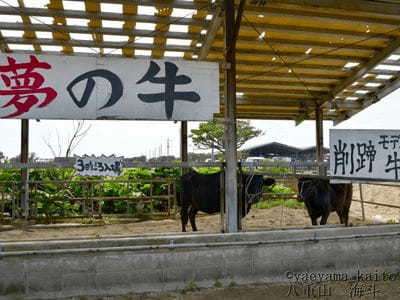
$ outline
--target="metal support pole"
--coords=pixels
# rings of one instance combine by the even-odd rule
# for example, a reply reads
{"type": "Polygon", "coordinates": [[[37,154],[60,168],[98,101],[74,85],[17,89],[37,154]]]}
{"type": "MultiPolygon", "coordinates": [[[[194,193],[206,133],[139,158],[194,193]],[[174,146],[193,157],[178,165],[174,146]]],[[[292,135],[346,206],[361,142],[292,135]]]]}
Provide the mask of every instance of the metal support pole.
{"type": "Polygon", "coordinates": [[[236,140],[236,68],[235,45],[235,12],[234,1],[228,0],[224,0],[225,16],[224,30],[225,46],[225,86],[224,96],[225,106],[224,117],[225,121],[224,142],[226,167],[225,178],[225,190],[226,218],[225,217],[227,233],[238,232],[239,228],[238,219],[238,200],[237,177],[237,163],[236,140]]]}
{"type": "Polygon", "coordinates": [[[324,167],[322,166],[323,162],[323,115],[321,107],[318,104],[315,109],[316,130],[316,160],[319,164],[318,173],[320,176],[324,176],[326,173],[324,167]]]}
{"type": "MultiPolygon", "coordinates": [[[[25,218],[29,218],[29,168],[22,168],[21,171],[21,198],[20,198],[22,214],[25,218]]],[[[29,153],[29,120],[23,119],[21,122],[21,146],[20,163],[28,163],[29,153]]]]}

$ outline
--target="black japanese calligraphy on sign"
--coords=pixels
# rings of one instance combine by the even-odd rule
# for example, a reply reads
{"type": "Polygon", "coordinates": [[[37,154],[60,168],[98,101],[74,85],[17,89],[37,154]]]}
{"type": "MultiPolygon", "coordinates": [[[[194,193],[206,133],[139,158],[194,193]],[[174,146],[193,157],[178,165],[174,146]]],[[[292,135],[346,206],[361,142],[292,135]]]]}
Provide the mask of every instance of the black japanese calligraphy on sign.
{"type": "Polygon", "coordinates": [[[147,82],[158,84],[164,84],[165,88],[165,93],[159,93],[145,94],[139,93],[138,96],[141,101],[148,103],[153,103],[160,102],[164,101],[165,105],[165,110],[167,119],[171,119],[173,114],[174,106],[174,101],[179,100],[191,102],[196,102],[200,101],[200,97],[197,93],[192,91],[188,92],[175,92],[175,85],[181,85],[188,84],[192,82],[191,78],[185,75],[177,75],[179,68],[174,64],[170,62],[165,62],[165,77],[156,77],[160,70],[160,68],[155,62],[151,61],[147,73],[136,83],[139,84],[149,81],[147,82]]]}
{"type": "Polygon", "coordinates": [[[357,165],[356,172],[357,172],[364,168],[365,164],[364,163],[368,161],[368,172],[371,173],[373,164],[372,164],[375,160],[376,153],[375,146],[373,145],[371,140],[369,140],[368,144],[364,143],[357,143],[357,152],[358,156],[357,161],[357,165]]]}
{"type": "Polygon", "coordinates": [[[346,152],[347,144],[345,143],[340,139],[338,141],[338,145],[334,145],[334,150],[335,148],[334,155],[334,161],[335,165],[334,170],[334,174],[338,174],[338,169],[340,166],[342,175],[344,175],[345,174],[346,166],[348,162],[348,152],[346,152]]]}
{"type": "Polygon", "coordinates": [[[334,175],[338,174],[338,168],[341,175],[345,175],[347,170],[348,170],[351,175],[358,172],[366,167],[366,163],[368,162],[368,173],[372,173],[373,169],[373,162],[375,161],[376,153],[375,147],[370,139],[367,143],[352,143],[348,144],[339,139],[337,144],[334,145],[334,175]]]}
{"type": "Polygon", "coordinates": [[[89,176],[117,176],[121,175],[123,166],[122,161],[118,158],[107,158],[85,157],[80,158],[78,156],[75,162],[75,169],[78,175],[89,176]]]}
{"type": "Polygon", "coordinates": [[[110,97],[105,105],[99,109],[103,109],[114,105],[122,97],[123,93],[123,85],[121,79],[117,75],[110,71],[103,69],[99,69],[90,71],[80,75],[73,80],[67,87],[67,90],[76,105],[80,108],[84,107],[88,102],[93,92],[93,90],[96,84],[94,77],[100,77],[106,79],[111,85],[111,93],[110,97]],[[80,100],[79,101],[73,91],[73,88],[78,84],[85,80],[87,80],[85,89],[80,100]]]}
{"type": "Polygon", "coordinates": [[[377,143],[383,146],[381,147],[386,150],[393,149],[393,150],[398,148],[400,144],[400,135],[380,135],[380,141],[377,143]]]}
{"type": "Polygon", "coordinates": [[[394,171],[395,179],[398,180],[398,178],[400,167],[400,157],[398,157],[398,152],[396,151],[392,153],[394,154],[389,154],[388,157],[386,165],[387,168],[385,170],[386,173],[394,171]]]}

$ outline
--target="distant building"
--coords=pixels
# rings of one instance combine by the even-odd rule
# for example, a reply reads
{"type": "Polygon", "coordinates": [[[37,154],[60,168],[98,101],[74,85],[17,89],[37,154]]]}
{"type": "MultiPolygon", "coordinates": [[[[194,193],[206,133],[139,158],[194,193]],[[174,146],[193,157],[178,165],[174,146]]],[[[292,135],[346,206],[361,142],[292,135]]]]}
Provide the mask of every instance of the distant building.
{"type": "MultiPolygon", "coordinates": [[[[282,159],[285,158],[289,158],[292,160],[315,160],[316,154],[316,148],[315,146],[303,148],[299,148],[276,142],[271,142],[273,143],[269,143],[253,147],[248,148],[244,150],[249,156],[253,156],[269,158],[271,159],[276,158],[282,159]]],[[[329,148],[324,148],[323,152],[326,156],[329,152],[329,148]]]]}

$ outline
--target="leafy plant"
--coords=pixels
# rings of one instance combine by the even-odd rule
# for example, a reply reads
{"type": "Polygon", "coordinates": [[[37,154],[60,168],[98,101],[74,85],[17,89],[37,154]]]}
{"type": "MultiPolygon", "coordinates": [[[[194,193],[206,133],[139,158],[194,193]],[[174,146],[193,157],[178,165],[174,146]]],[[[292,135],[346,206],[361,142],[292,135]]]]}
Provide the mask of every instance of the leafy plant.
{"type": "Polygon", "coordinates": [[[192,282],[190,283],[184,288],[182,292],[185,293],[190,292],[199,291],[200,289],[197,285],[196,283],[192,282]]]}
{"type": "MultiPolygon", "coordinates": [[[[277,199],[261,201],[253,205],[252,207],[262,209],[268,209],[277,206],[284,205],[285,207],[292,208],[304,208],[304,203],[298,201],[294,199],[275,198],[277,199]]],[[[265,187],[264,186],[263,191],[266,192],[274,194],[293,194],[293,190],[283,185],[279,184],[278,184],[271,187],[273,188],[265,187]]]]}

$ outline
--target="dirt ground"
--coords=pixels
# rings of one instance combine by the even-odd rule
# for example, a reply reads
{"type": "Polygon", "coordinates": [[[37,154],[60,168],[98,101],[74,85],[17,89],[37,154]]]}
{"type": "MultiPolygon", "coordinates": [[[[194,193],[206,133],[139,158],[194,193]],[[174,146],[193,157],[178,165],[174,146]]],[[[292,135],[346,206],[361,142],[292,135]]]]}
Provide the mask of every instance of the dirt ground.
{"type": "Polygon", "coordinates": [[[265,300],[269,299],[274,300],[299,299],[327,299],[331,300],[360,299],[366,300],[371,299],[392,300],[399,299],[400,289],[399,280],[392,281],[361,281],[331,282],[317,283],[309,285],[294,285],[271,284],[240,286],[214,288],[188,291],[136,294],[122,296],[106,297],[76,297],[68,299],[91,300],[211,300],[265,300]]]}
{"type": "MultiPolygon", "coordinates": [[[[301,286],[277,284],[242,286],[236,286],[232,283],[209,289],[199,289],[195,286],[188,286],[184,291],[156,293],[135,294],[120,296],[105,297],[86,296],[67,298],[70,300],[74,299],[85,300],[184,300],[233,300],[272,299],[276,300],[291,299],[330,299],[334,300],[353,299],[399,299],[400,292],[399,275],[392,281],[352,282],[332,282],[301,286]]],[[[86,227],[52,228],[39,229],[25,224],[20,224],[15,226],[5,225],[0,225],[0,241],[11,240],[34,240],[63,239],[83,237],[99,238],[109,236],[132,236],[162,233],[174,233],[182,231],[179,217],[175,219],[152,220],[123,223],[116,224],[105,219],[101,224],[93,224],[86,227]]],[[[244,230],[310,226],[310,220],[305,209],[292,209],[281,206],[268,209],[252,209],[243,221],[244,230]]],[[[365,205],[366,220],[362,222],[361,204],[353,200],[350,216],[350,222],[353,226],[376,223],[390,223],[399,222],[399,209],[370,205],[365,205]]],[[[384,203],[400,206],[400,187],[387,187],[368,185],[363,185],[363,197],[365,201],[384,203]]],[[[219,215],[197,216],[197,226],[201,232],[219,232],[220,226],[219,215]]],[[[328,224],[339,224],[337,213],[332,213],[328,220],[328,224]]],[[[360,199],[358,185],[354,185],[353,199],[360,199]]]]}
{"type": "MultiPolygon", "coordinates": [[[[113,222],[106,219],[97,224],[93,224],[82,227],[38,228],[24,224],[20,224],[15,226],[5,225],[0,225],[0,240],[19,240],[60,239],[82,237],[128,236],[163,233],[174,233],[182,231],[179,216],[175,219],[151,220],[138,222],[118,223],[113,222]]],[[[302,227],[310,225],[310,220],[305,209],[293,209],[281,206],[268,209],[251,209],[250,213],[243,219],[243,226],[244,230],[279,228],[290,227],[302,227]]],[[[366,220],[362,222],[361,203],[353,201],[350,214],[350,223],[355,226],[364,224],[381,223],[395,223],[399,222],[399,215],[400,209],[384,207],[375,205],[365,204],[365,210],[366,220]]],[[[388,187],[372,185],[363,185],[363,197],[365,201],[368,201],[391,204],[400,206],[400,187],[388,187]]],[[[220,220],[219,215],[201,215],[196,218],[198,230],[202,232],[220,232],[220,220]]],[[[336,213],[332,213],[328,220],[328,224],[339,224],[339,220],[336,213]]],[[[354,184],[353,199],[360,199],[358,185],[354,184]]]]}

